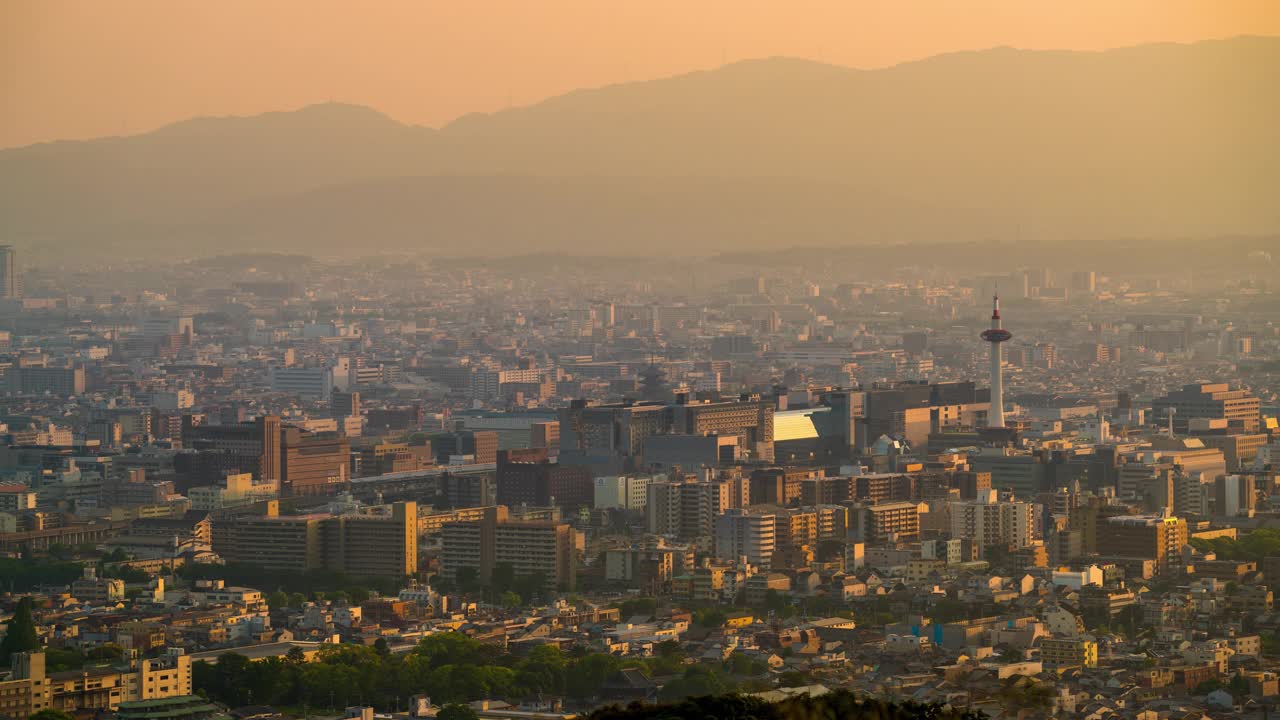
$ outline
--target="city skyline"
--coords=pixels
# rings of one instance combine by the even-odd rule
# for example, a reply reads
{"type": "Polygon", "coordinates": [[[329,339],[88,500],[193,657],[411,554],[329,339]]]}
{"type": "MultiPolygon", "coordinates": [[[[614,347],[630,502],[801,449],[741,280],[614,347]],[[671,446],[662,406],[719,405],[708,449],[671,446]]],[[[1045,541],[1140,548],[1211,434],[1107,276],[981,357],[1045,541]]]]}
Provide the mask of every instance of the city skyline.
{"type": "Polygon", "coordinates": [[[1280,108],[1280,5],[1269,0],[969,0],[640,3],[281,0],[277,2],[17,1],[0,6],[0,279],[0,720],[1034,720],[1269,720],[1280,701],[1280,108]]]}

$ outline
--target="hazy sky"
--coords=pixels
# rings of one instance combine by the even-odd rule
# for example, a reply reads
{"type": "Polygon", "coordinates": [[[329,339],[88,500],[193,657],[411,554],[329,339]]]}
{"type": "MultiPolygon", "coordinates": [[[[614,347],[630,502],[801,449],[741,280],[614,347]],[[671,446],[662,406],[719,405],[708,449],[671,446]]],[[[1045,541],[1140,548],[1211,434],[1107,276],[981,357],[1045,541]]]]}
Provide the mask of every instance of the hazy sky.
{"type": "Polygon", "coordinates": [[[1100,49],[1156,41],[1183,42],[1245,34],[1280,35],[1280,0],[884,0],[880,2],[785,0],[422,0],[397,2],[308,0],[0,0],[0,148],[54,139],[137,133],[195,115],[249,114],[335,100],[370,105],[402,121],[437,126],[465,113],[530,103],[577,88],[665,76],[748,58],[779,55],[803,57],[856,67],[878,67],[949,51],[1008,45],[1026,48],[1100,49]]]}

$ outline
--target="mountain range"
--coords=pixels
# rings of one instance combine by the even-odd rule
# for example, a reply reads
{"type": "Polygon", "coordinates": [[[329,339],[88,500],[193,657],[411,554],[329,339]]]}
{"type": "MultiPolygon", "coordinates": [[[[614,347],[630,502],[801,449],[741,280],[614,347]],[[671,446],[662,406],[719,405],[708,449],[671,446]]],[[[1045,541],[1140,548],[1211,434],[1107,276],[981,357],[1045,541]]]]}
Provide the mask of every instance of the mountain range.
{"type": "Polygon", "coordinates": [[[527,107],[465,116],[439,129],[402,124],[367,107],[327,104],[249,117],[196,118],[136,136],[48,143],[0,151],[0,236],[16,244],[50,249],[196,253],[245,248],[328,252],[425,249],[449,254],[590,248],[595,253],[747,251],[798,245],[1023,238],[1030,242],[1280,233],[1280,38],[1241,37],[1186,45],[1157,44],[1097,52],[990,50],[949,54],[879,70],[858,70],[786,58],[755,60],[669,78],[577,91],[527,107]]]}

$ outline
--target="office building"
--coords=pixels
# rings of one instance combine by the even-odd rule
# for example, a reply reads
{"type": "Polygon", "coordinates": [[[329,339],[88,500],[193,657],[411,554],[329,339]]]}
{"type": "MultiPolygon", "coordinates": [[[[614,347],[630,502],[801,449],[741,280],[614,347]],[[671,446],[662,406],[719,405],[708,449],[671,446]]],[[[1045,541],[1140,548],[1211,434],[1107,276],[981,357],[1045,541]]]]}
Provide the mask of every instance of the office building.
{"type": "Polygon", "coordinates": [[[252,473],[257,484],[279,484],[281,468],[280,446],[281,434],[281,422],[278,416],[260,416],[252,421],[226,425],[196,424],[191,415],[183,415],[181,422],[182,447],[210,454],[217,471],[214,475],[218,479],[234,473],[245,472],[252,473]]]}
{"type": "Polygon", "coordinates": [[[592,507],[594,503],[594,486],[591,472],[583,467],[564,465],[549,459],[546,449],[533,448],[525,450],[505,450],[497,452],[497,503],[511,507],[525,505],[539,507],[553,505],[572,510],[582,507],[592,507]]]}
{"type": "Polygon", "coordinates": [[[430,442],[438,464],[445,465],[468,464],[491,464],[496,462],[500,443],[498,432],[490,430],[460,430],[454,432],[435,434],[430,437],[430,442]]]}
{"type": "Polygon", "coordinates": [[[1245,433],[1256,433],[1260,427],[1260,399],[1243,390],[1231,390],[1227,383],[1187,384],[1181,389],[1153,401],[1153,414],[1163,422],[1171,421],[1173,433],[1186,434],[1193,419],[1225,419],[1231,429],[1245,433]]]}
{"type": "Polygon", "coordinates": [[[281,431],[279,447],[280,461],[280,495],[285,496],[296,496],[332,494],[345,485],[350,477],[350,441],[345,437],[327,434],[310,434],[294,427],[283,427],[281,431]]]}

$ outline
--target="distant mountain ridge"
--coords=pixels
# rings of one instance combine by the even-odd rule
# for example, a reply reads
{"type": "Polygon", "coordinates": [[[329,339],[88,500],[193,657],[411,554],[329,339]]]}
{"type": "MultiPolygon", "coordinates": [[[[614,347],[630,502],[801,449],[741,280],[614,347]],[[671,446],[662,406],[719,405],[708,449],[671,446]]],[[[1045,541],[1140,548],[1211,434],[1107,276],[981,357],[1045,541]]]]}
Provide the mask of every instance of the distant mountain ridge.
{"type": "Polygon", "coordinates": [[[44,144],[0,151],[0,235],[19,244],[191,250],[206,245],[297,249],[450,247],[573,249],[583,243],[623,253],[644,242],[659,250],[715,251],[817,243],[1006,238],[1019,226],[1030,240],[1264,234],[1280,231],[1280,63],[1280,38],[1245,37],[1186,45],[1158,44],[1093,53],[997,49],[944,55],[880,70],[857,70],[786,58],[745,61],[711,71],[573,92],[527,107],[465,116],[439,129],[405,125],[367,107],[328,104],[249,117],[195,118],[139,136],[44,144]]]}

